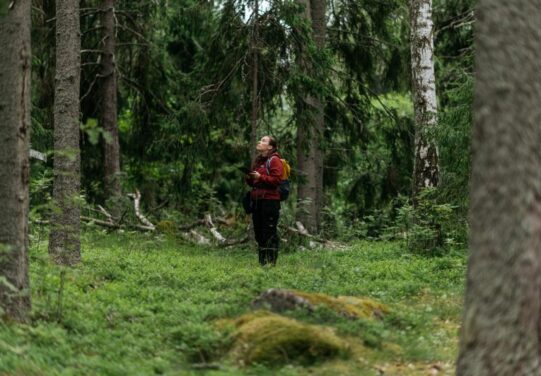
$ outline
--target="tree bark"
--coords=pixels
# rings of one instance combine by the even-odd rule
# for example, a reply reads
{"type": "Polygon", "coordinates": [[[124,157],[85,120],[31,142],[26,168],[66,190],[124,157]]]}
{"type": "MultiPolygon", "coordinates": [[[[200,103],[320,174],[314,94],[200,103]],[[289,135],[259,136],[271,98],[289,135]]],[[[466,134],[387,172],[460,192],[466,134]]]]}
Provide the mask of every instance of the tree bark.
{"type": "MultiPolygon", "coordinates": [[[[101,24],[103,32],[102,38],[103,42],[101,58],[100,75],[101,79],[100,108],[100,120],[101,126],[108,136],[104,141],[103,145],[104,155],[104,185],[106,198],[116,203],[122,194],[120,180],[120,154],[119,137],[117,115],[117,80],[115,67],[116,63],[115,54],[116,46],[115,23],[114,9],[115,4],[115,0],[103,0],[101,12],[101,24]]],[[[111,208],[114,215],[118,216],[117,210],[111,208]]]]}
{"type": "Polygon", "coordinates": [[[251,132],[251,159],[252,161],[251,165],[253,165],[257,156],[257,152],[255,148],[257,141],[257,125],[259,113],[259,104],[258,81],[258,60],[259,55],[258,48],[258,29],[259,1],[255,0],[254,5],[254,19],[252,41],[253,67],[252,68],[252,94],[251,132]]]}
{"type": "MultiPolygon", "coordinates": [[[[324,153],[322,148],[324,125],[324,105],[321,99],[311,94],[299,98],[297,105],[297,162],[299,174],[298,189],[297,219],[303,223],[311,233],[317,234],[320,230],[321,218],[321,212],[323,205],[323,165],[324,153]]],[[[298,0],[304,7],[304,17],[312,25],[312,36],[316,45],[320,50],[325,48],[326,29],[325,14],[326,5],[325,0],[298,0]]],[[[297,60],[304,74],[311,76],[315,79],[315,70],[307,54],[306,49],[301,46],[297,60]]]]}
{"type": "Polygon", "coordinates": [[[438,151],[433,135],[434,129],[437,124],[437,103],[434,67],[434,52],[432,12],[432,0],[411,0],[410,6],[411,36],[412,93],[415,117],[415,149],[413,181],[413,197],[415,198],[422,188],[434,187],[438,185],[439,172],[438,165],[438,151]]]}
{"type": "Polygon", "coordinates": [[[80,187],[80,160],[79,137],[80,122],[79,118],[80,108],[79,102],[80,88],[80,39],[79,6],[78,0],[56,0],[56,63],[54,116],[55,120],[54,139],[54,172],[53,197],[56,207],[52,219],[49,243],[49,252],[54,262],[64,265],[74,265],[80,261],[80,205],[79,201],[80,187]]]}
{"type": "Polygon", "coordinates": [[[2,136],[0,140],[0,205],[2,212],[0,219],[0,317],[21,321],[26,320],[30,309],[30,302],[28,268],[28,222],[29,146],[30,118],[31,38],[30,34],[31,14],[31,0],[17,0],[5,14],[0,14],[0,86],[2,90],[0,94],[0,132],[2,136]]]}
{"type": "Polygon", "coordinates": [[[541,108],[538,103],[541,96],[541,31],[539,24],[541,9],[537,3],[526,0],[499,2],[492,0],[480,0],[478,4],[476,39],[476,79],[474,113],[472,176],[470,198],[470,257],[468,265],[466,295],[457,372],[460,376],[539,375],[541,364],[541,213],[541,108]]]}

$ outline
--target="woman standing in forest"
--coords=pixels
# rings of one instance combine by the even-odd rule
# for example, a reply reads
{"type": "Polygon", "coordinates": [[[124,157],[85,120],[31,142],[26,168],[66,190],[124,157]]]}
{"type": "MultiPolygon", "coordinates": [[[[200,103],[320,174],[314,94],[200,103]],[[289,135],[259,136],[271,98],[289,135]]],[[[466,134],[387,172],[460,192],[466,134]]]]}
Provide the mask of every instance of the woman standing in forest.
{"type": "Polygon", "coordinates": [[[258,244],[259,262],[262,266],[267,264],[276,265],[278,254],[279,240],[277,232],[277,226],[280,210],[280,199],[279,186],[282,178],[283,168],[281,158],[277,151],[277,144],[274,138],[270,136],[263,136],[256,146],[257,155],[251,171],[246,178],[246,183],[252,187],[250,194],[252,203],[252,215],[255,237],[258,244]]]}

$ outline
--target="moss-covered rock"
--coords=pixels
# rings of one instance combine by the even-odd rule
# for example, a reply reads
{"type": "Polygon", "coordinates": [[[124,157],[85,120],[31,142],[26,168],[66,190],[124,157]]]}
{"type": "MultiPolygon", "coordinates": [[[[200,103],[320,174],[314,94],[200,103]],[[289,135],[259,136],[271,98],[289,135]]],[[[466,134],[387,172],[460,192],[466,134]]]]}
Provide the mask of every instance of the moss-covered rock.
{"type": "Polygon", "coordinates": [[[273,311],[280,312],[291,309],[302,308],[311,311],[317,306],[324,306],[344,316],[351,318],[382,318],[389,310],[388,306],[369,298],[365,298],[346,296],[333,297],[328,295],[317,293],[309,293],[295,290],[275,289],[269,289],[263,293],[251,303],[255,308],[267,307],[273,311]]]}
{"type": "Polygon", "coordinates": [[[331,329],[302,323],[295,320],[268,312],[259,311],[242,316],[232,323],[235,328],[232,334],[234,341],[230,354],[234,360],[243,365],[258,363],[274,366],[282,365],[288,363],[297,363],[305,365],[339,356],[348,355],[349,347],[347,343],[335,335],[331,329]]]}

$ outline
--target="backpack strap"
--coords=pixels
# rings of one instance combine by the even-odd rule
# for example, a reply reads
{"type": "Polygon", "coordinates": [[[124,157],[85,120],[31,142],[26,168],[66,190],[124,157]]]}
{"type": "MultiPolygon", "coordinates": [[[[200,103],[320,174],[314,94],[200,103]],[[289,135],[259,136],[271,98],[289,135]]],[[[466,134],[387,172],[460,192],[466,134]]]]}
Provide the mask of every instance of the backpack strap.
{"type": "Polygon", "coordinates": [[[270,165],[272,158],[276,157],[274,155],[272,156],[271,157],[267,159],[266,163],[266,167],[267,175],[271,176],[270,175],[270,165]]]}

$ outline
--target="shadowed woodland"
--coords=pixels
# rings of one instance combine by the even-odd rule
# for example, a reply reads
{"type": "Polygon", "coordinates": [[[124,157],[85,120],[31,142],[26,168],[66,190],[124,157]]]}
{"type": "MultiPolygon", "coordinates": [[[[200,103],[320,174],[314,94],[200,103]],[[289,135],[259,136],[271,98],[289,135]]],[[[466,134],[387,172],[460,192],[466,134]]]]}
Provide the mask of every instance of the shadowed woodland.
{"type": "Polygon", "coordinates": [[[541,7],[528,0],[496,5],[489,0],[154,0],[0,0],[0,181],[0,374],[13,375],[200,375],[537,375],[539,370],[538,331],[541,277],[539,225],[541,153],[539,68],[541,7]],[[262,249],[256,215],[245,212],[246,196],[251,210],[259,211],[255,191],[268,188],[251,175],[259,162],[266,179],[279,170],[280,184],[287,178],[289,197],[280,202],[273,264],[260,266],[262,249]],[[261,147],[262,141],[288,163],[275,161],[261,147]],[[281,174],[287,164],[292,174],[281,174]]]}

